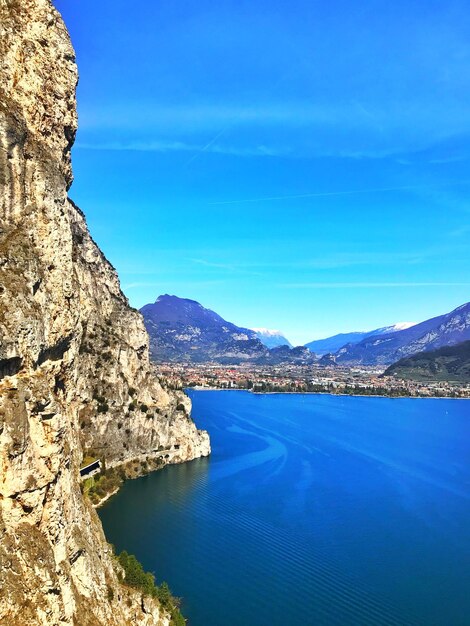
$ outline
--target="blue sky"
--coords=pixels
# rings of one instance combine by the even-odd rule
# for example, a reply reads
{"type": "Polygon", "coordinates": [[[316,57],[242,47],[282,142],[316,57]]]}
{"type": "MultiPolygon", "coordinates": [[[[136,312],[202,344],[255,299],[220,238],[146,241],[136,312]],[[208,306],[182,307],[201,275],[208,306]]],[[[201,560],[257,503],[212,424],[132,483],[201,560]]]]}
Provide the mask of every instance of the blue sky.
{"type": "Polygon", "coordinates": [[[165,292],[195,299],[238,325],[281,328],[294,344],[343,331],[369,329],[400,321],[418,321],[448,311],[470,299],[470,6],[464,1],[299,1],[162,1],[130,4],[121,0],[57,0],[75,44],[80,74],[78,101],[80,127],[73,153],[75,180],[70,196],[84,209],[93,235],[119,273],[124,291],[136,308],[165,292]]]}

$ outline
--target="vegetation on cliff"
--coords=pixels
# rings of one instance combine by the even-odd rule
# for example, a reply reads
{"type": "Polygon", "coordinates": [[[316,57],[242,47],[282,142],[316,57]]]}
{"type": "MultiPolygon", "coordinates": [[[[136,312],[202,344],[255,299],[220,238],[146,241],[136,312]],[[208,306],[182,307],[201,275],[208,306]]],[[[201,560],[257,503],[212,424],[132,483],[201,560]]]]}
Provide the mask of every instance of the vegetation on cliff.
{"type": "MultiPolygon", "coordinates": [[[[124,481],[130,479],[134,479],[147,474],[152,471],[160,469],[166,464],[166,460],[163,455],[158,457],[150,456],[143,460],[134,459],[124,464],[110,468],[106,467],[106,459],[101,457],[101,470],[96,474],[84,479],[81,485],[82,493],[89,498],[92,503],[95,507],[99,506],[119,489],[124,481]]],[[[92,450],[84,460],[82,466],[98,458],[96,454],[91,454],[92,450]]]]}
{"type": "Polygon", "coordinates": [[[154,575],[149,572],[145,572],[141,564],[134,555],[130,555],[126,551],[122,551],[117,558],[118,563],[122,568],[121,580],[127,585],[140,591],[145,595],[158,599],[163,608],[171,615],[171,626],[185,626],[186,622],[179,609],[179,600],[172,595],[167,583],[163,582],[159,585],[156,584],[154,575]]]}

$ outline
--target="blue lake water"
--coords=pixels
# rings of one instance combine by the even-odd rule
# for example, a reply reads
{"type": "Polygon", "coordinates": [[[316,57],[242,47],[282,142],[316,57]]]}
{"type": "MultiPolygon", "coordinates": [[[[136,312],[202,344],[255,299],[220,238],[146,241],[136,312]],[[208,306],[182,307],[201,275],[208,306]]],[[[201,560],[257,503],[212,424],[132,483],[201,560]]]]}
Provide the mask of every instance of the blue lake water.
{"type": "Polygon", "coordinates": [[[245,392],[191,391],[194,420],[211,433],[213,453],[211,458],[171,467],[124,485],[121,491],[99,511],[109,542],[136,555],[159,580],[167,580],[175,595],[183,597],[183,610],[191,626],[401,625],[449,626],[470,625],[470,401],[367,398],[318,395],[255,395],[245,392]]]}

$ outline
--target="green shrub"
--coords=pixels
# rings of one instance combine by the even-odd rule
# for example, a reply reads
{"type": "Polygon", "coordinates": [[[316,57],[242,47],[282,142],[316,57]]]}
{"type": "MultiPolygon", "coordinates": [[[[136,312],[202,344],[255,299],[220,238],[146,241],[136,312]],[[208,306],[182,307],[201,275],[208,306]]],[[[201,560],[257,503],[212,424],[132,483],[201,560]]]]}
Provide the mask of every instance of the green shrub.
{"type": "Polygon", "coordinates": [[[124,583],[131,587],[139,590],[144,594],[158,599],[163,608],[170,613],[172,626],[185,626],[186,622],[179,609],[179,600],[173,597],[167,583],[163,581],[160,586],[156,585],[154,575],[148,572],[145,572],[141,564],[134,555],[129,555],[125,550],[116,558],[124,571],[124,583]]]}
{"type": "Polygon", "coordinates": [[[84,481],[84,493],[88,495],[93,504],[98,504],[100,500],[118,488],[123,481],[123,478],[117,470],[113,468],[106,470],[104,467],[104,460],[103,462],[103,468],[106,472],[106,474],[101,473],[98,477],[94,476],[89,478],[84,481]]]}
{"type": "Polygon", "coordinates": [[[121,565],[124,570],[125,576],[125,583],[134,588],[141,590],[146,595],[157,597],[157,588],[154,577],[151,573],[145,572],[142,566],[134,555],[130,555],[124,550],[118,557],[119,564],[121,565]]]}

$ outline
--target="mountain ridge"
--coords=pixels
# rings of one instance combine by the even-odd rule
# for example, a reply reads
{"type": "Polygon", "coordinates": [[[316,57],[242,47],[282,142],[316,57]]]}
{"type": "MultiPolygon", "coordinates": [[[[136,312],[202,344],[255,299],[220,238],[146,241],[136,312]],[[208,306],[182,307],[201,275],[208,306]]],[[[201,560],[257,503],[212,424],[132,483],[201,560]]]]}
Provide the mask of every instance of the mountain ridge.
{"type": "Polygon", "coordinates": [[[189,362],[193,363],[216,362],[223,364],[236,364],[247,362],[263,364],[287,362],[311,362],[314,358],[305,347],[292,348],[285,344],[269,349],[257,336],[254,330],[238,326],[224,319],[220,315],[196,301],[167,294],[158,297],[154,303],[145,305],[140,309],[150,338],[150,354],[155,363],[170,362],[189,362]]]}
{"type": "Polygon", "coordinates": [[[433,350],[418,353],[402,359],[388,367],[383,376],[395,376],[406,380],[427,381],[470,382],[470,340],[450,346],[446,346],[433,350]]]}
{"type": "Polygon", "coordinates": [[[423,321],[406,329],[387,334],[369,337],[355,344],[347,344],[335,353],[336,363],[345,364],[359,363],[369,365],[387,365],[417,353],[459,343],[470,338],[470,302],[461,305],[452,311],[423,321]]]}
{"type": "Polygon", "coordinates": [[[417,323],[411,322],[401,322],[388,326],[382,327],[369,331],[355,331],[348,333],[341,333],[322,339],[314,340],[303,345],[305,346],[320,356],[330,353],[334,354],[341,348],[349,344],[355,344],[369,337],[382,334],[386,334],[414,326],[417,323]]]}

